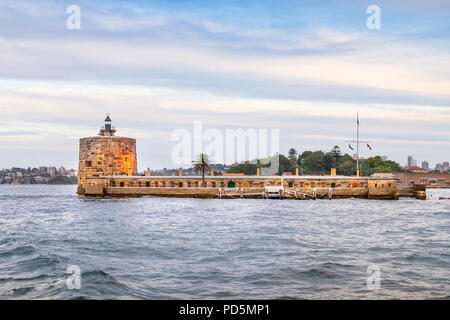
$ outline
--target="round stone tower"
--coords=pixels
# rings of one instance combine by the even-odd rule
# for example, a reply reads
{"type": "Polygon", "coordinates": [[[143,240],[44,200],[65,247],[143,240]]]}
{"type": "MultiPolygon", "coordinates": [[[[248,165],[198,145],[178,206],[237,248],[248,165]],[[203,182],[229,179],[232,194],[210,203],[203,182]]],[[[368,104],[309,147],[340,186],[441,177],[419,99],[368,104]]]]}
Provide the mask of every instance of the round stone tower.
{"type": "Polygon", "coordinates": [[[108,114],[105,120],[105,126],[101,128],[98,136],[86,137],[80,139],[79,148],[78,188],[77,194],[84,194],[86,186],[90,183],[88,178],[94,178],[119,175],[130,175],[137,175],[136,140],[131,138],[121,137],[114,136],[116,130],[111,124],[111,120],[108,114]]]}

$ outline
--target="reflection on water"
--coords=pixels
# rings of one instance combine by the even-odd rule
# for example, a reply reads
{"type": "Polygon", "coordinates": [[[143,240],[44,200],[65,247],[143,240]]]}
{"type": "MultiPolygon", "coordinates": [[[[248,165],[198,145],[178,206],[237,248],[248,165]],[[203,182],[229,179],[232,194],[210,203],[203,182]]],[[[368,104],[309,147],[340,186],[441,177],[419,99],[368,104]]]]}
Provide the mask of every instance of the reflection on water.
{"type": "Polygon", "coordinates": [[[223,200],[214,199],[138,198],[87,198],[75,196],[75,186],[0,186],[0,297],[19,299],[53,298],[62,299],[128,299],[189,299],[292,298],[296,299],[407,298],[450,298],[450,200],[437,200],[441,197],[450,197],[450,189],[428,190],[428,200],[405,199],[397,201],[385,201],[354,199],[309,201],[245,199],[223,200]],[[66,285],[66,270],[71,264],[81,268],[81,290],[69,290],[66,285]],[[379,266],[381,273],[381,289],[373,290],[367,289],[368,265],[379,266]]]}

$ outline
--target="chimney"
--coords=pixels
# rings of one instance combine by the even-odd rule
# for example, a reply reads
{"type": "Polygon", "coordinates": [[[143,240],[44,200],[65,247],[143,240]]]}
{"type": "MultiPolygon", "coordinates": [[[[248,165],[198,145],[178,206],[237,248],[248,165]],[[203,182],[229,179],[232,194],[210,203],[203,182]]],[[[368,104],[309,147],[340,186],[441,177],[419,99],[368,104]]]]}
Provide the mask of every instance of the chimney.
{"type": "Polygon", "coordinates": [[[214,168],[211,168],[211,174],[210,172],[211,176],[214,176],[214,168]]]}
{"type": "Polygon", "coordinates": [[[336,168],[331,168],[331,174],[330,172],[331,176],[336,176],[336,168]]]}
{"type": "Polygon", "coordinates": [[[260,168],[257,168],[257,176],[260,176],[260,168]]]}
{"type": "Polygon", "coordinates": [[[182,168],[179,168],[179,176],[182,176],[182,168]]]}
{"type": "Polygon", "coordinates": [[[296,176],[300,175],[299,174],[299,170],[300,169],[296,168],[296,176]]]}
{"type": "Polygon", "coordinates": [[[150,168],[147,168],[146,176],[150,176],[150,168]]]}

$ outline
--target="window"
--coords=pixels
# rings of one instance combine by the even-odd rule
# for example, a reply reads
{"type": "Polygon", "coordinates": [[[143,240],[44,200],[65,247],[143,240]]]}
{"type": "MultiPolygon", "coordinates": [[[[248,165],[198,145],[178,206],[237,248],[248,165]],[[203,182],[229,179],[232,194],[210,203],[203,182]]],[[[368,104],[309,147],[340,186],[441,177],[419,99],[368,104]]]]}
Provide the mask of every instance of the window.
{"type": "Polygon", "coordinates": [[[85,161],[85,166],[87,167],[91,167],[91,161],[85,161]]]}
{"type": "Polygon", "coordinates": [[[110,182],[111,187],[115,187],[115,181],[111,181],[111,184],[110,182]]]}
{"type": "Polygon", "coordinates": [[[414,179],[413,181],[412,179],[410,182],[411,185],[414,185],[415,183],[414,179]]]}
{"type": "Polygon", "coordinates": [[[187,187],[190,188],[191,188],[191,183],[189,180],[187,183],[187,187]]]}
{"type": "Polygon", "coordinates": [[[228,188],[234,188],[235,187],[235,183],[233,181],[229,181],[227,185],[228,188]]]}
{"type": "Polygon", "coordinates": [[[205,188],[207,187],[207,182],[205,181],[206,182],[202,182],[202,187],[205,188]]]}
{"type": "Polygon", "coordinates": [[[120,187],[124,187],[124,182],[120,182],[120,187]]]}
{"type": "Polygon", "coordinates": [[[170,182],[170,187],[173,188],[174,188],[174,184],[175,185],[173,181],[170,182]]]}
{"type": "Polygon", "coordinates": [[[289,188],[292,188],[293,186],[293,182],[289,182],[288,185],[289,188]]]}
{"type": "Polygon", "coordinates": [[[166,187],[166,182],[164,180],[162,183],[162,187],[166,187]]]}
{"type": "Polygon", "coordinates": [[[260,182],[260,188],[264,188],[264,183],[262,182],[260,182]]]}
{"type": "Polygon", "coordinates": [[[389,182],[388,187],[391,188],[391,184],[389,182]]]}
{"type": "Polygon", "coordinates": [[[311,188],[315,188],[315,182],[311,182],[311,188]]]}
{"type": "Polygon", "coordinates": [[[242,188],[242,182],[239,182],[238,185],[239,188],[242,188]]]}
{"type": "Polygon", "coordinates": [[[365,188],[365,183],[363,182],[361,182],[360,185],[361,188],[365,188]]]}
{"type": "Polygon", "coordinates": [[[304,188],[304,182],[300,182],[300,188],[304,188]]]}
{"type": "Polygon", "coordinates": [[[134,183],[133,182],[129,182],[129,187],[134,187],[134,183]]]}
{"type": "Polygon", "coordinates": [[[377,188],[377,184],[375,184],[375,188],[377,188]]]}
{"type": "Polygon", "coordinates": [[[159,182],[156,181],[155,183],[155,187],[159,187],[159,182]]]}
{"type": "Polygon", "coordinates": [[[211,185],[214,189],[216,187],[216,183],[214,180],[212,183],[211,181],[211,185]]]}
{"type": "Polygon", "coordinates": [[[220,184],[222,189],[223,188],[224,188],[225,185],[224,182],[221,182],[220,184]]]}
{"type": "Polygon", "coordinates": [[[199,186],[197,180],[194,184],[195,188],[199,188],[197,187],[199,186]]]}
{"type": "Polygon", "coordinates": [[[183,182],[179,182],[178,185],[179,188],[182,188],[183,186],[183,182]]]}
{"type": "Polygon", "coordinates": [[[445,178],[439,178],[438,181],[438,183],[445,183],[446,179],[445,181],[445,178]]]}
{"type": "Polygon", "coordinates": [[[346,182],[342,182],[341,185],[342,188],[346,188],[346,182]]]}
{"type": "Polygon", "coordinates": [[[428,180],[429,179],[423,178],[421,178],[420,181],[421,184],[427,184],[428,180]]]}
{"type": "Polygon", "coordinates": [[[253,188],[253,182],[250,181],[249,184],[249,188],[253,188]]]}
{"type": "Polygon", "coordinates": [[[323,187],[321,188],[326,188],[326,183],[324,182],[322,182],[321,186],[323,187]]]}
{"type": "Polygon", "coordinates": [[[331,188],[335,188],[336,186],[336,184],[335,183],[331,183],[331,188]]]}
{"type": "Polygon", "coordinates": [[[146,187],[150,187],[150,182],[148,180],[146,183],[146,187]]]}

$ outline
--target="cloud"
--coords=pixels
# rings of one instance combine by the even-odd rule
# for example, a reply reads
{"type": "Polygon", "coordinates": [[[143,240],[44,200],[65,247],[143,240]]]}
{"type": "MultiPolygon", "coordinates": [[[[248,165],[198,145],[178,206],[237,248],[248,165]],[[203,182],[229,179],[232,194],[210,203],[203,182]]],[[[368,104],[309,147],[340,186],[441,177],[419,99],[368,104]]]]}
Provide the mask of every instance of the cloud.
{"type": "MultiPolygon", "coordinates": [[[[424,32],[384,29],[376,34],[336,18],[333,23],[323,23],[323,18],[345,11],[335,8],[324,13],[315,3],[292,10],[304,12],[298,19],[281,4],[275,11],[265,11],[254,4],[225,6],[212,2],[207,7],[194,3],[185,6],[145,5],[141,3],[99,2],[91,3],[82,1],[82,30],[74,31],[65,30],[65,2],[14,2],[5,0],[0,7],[0,132],[1,150],[16,150],[40,145],[58,152],[62,146],[75,145],[78,137],[95,134],[106,112],[110,112],[120,129],[120,134],[138,137],[150,157],[150,150],[158,150],[155,162],[163,167],[170,156],[170,146],[167,142],[172,129],[191,126],[193,120],[203,120],[206,125],[217,128],[238,127],[283,128],[283,148],[302,143],[308,146],[313,139],[317,148],[328,148],[329,144],[340,143],[354,134],[354,113],[358,108],[366,121],[365,134],[382,145],[398,159],[403,157],[408,141],[428,152],[424,157],[441,157],[448,144],[448,123],[450,119],[450,47],[431,23],[424,32]],[[426,149],[427,141],[434,149],[426,149]]],[[[449,22],[438,20],[439,28],[449,22]]],[[[388,16],[387,26],[393,23],[388,16]]]]}

